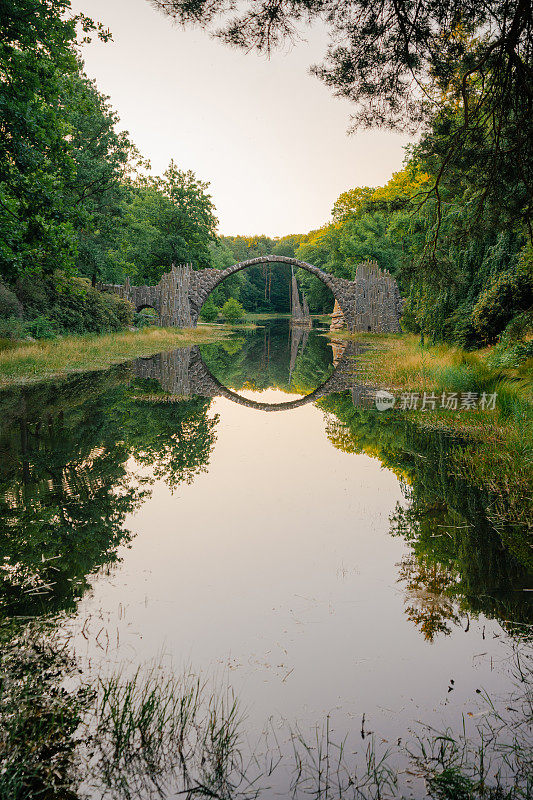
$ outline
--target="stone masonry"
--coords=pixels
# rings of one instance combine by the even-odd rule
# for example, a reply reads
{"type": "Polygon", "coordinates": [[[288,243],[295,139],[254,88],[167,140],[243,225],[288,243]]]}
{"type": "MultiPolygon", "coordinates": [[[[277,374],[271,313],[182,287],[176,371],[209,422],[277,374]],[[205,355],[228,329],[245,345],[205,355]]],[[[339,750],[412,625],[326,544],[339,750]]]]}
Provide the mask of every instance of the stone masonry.
{"type": "Polygon", "coordinates": [[[399,318],[401,311],[401,300],[395,280],[373,262],[366,262],[358,266],[355,281],[335,277],[311,264],[288,257],[271,255],[240,262],[224,270],[209,268],[194,271],[191,264],[173,265],[170,272],[164,274],[159,284],[155,286],[132,286],[128,278],[123,285],[101,284],[97,287],[103,291],[112,292],[131,302],[137,311],[150,306],[158,312],[161,325],[171,327],[196,327],[202,306],[213,289],[228,277],[245,268],[266,263],[284,263],[296,268],[304,269],[318,277],[332,292],[343,315],[345,323],[350,331],[400,332],[399,318]]]}
{"type": "Polygon", "coordinates": [[[337,360],[333,374],[319,387],[305,397],[277,404],[264,403],[244,397],[220,383],[211,373],[203,361],[199,346],[191,346],[137,360],[133,364],[134,375],[138,378],[157,380],[166,394],[166,398],[158,394],[152,398],[157,402],[176,402],[193,396],[210,397],[223,397],[245,407],[268,412],[289,410],[297,408],[316,401],[330,394],[347,390],[351,391],[353,402],[359,406],[372,403],[376,391],[368,383],[365,369],[359,365],[357,359],[367,349],[363,344],[343,341],[338,343],[337,360]]]}

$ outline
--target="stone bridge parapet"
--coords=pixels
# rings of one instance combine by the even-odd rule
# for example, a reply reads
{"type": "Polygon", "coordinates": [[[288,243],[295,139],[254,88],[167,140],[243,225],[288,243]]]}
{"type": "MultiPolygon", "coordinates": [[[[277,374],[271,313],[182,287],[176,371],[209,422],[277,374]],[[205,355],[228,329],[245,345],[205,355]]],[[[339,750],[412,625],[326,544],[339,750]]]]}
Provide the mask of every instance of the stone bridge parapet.
{"type": "Polygon", "coordinates": [[[351,280],[336,277],[309,263],[285,256],[268,255],[236,263],[224,270],[208,268],[195,271],[190,264],[172,266],[171,272],[165,273],[157,286],[132,286],[128,278],[123,285],[101,284],[97,287],[104,291],[112,292],[130,301],[138,312],[145,307],[152,307],[159,313],[161,325],[171,327],[196,327],[201,309],[211,292],[227,278],[246,268],[264,264],[286,264],[297,269],[303,269],[319,278],[331,291],[341,310],[349,331],[401,332],[399,321],[402,303],[396,282],[389,273],[381,270],[375,262],[365,262],[357,267],[355,279],[351,280]]]}

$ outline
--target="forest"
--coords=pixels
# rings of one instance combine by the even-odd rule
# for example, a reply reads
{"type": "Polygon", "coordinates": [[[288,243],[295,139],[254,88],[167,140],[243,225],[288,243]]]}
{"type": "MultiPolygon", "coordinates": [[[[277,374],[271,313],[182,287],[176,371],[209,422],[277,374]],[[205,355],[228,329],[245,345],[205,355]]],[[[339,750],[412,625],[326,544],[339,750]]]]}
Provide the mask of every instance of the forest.
{"type": "MultiPolygon", "coordinates": [[[[207,185],[179,163],[179,153],[162,176],[155,176],[124,130],[110,100],[84,72],[82,48],[93,36],[109,42],[113,34],[83,14],[73,14],[69,0],[5,0],[0,49],[0,338],[48,338],[62,334],[113,331],[133,323],[133,310],[127,303],[97,290],[98,281],[155,284],[173,262],[222,269],[236,261],[272,253],[306,260],[338,276],[351,278],[359,262],[372,258],[397,277],[405,302],[402,327],[432,342],[444,341],[469,349],[501,342],[510,359],[523,361],[533,355],[531,340],[533,288],[532,229],[532,132],[531,9],[529,3],[489,3],[484,12],[474,3],[423,3],[418,21],[409,17],[409,7],[397,13],[397,4],[351,3],[361,16],[361,29],[346,51],[331,49],[324,65],[314,70],[334,91],[359,103],[362,124],[417,128],[417,143],[407,148],[403,166],[383,187],[353,186],[338,197],[329,220],[318,230],[279,237],[218,236],[216,211],[207,185]],[[381,25],[386,12],[400,43],[407,23],[411,32],[404,49],[396,47],[381,25]],[[392,73],[380,72],[374,45],[369,44],[373,26],[392,73]],[[433,22],[439,25],[435,40],[428,32],[433,22]],[[404,72],[413,72],[409,89],[404,72]]],[[[204,319],[214,319],[225,300],[233,296],[250,312],[286,313],[290,310],[288,269],[273,265],[242,271],[216,289],[204,308],[204,319]]],[[[230,44],[268,49],[284,39],[302,16],[331,12],[331,3],[279,3],[279,15],[267,29],[265,3],[259,3],[256,17],[244,4],[243,19],[228,20],[225,36],[230,44]]],[[[153,4],[184,23],[194,19],[209,27],[224,11],[217,2],[208,14],[202,3],[174,2],[153,4]]],[[[330,313],[333,301],[329,291],[313,276],[300,270],[298,280],[313,313],[330,313]]],[[[326,17],[338,33],[348,22],[326,17]]]]}

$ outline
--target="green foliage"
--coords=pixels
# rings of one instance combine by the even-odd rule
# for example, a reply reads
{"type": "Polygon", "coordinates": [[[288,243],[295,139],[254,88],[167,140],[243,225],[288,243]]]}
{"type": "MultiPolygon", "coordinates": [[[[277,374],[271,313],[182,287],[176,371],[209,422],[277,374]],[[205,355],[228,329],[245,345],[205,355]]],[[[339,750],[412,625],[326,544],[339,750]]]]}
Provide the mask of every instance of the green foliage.
{"type": "Polygon", "coordinates": [[[145,178],[132,185],[130,198],[123,208],[124,219],[122,227],[117,232],[117,237],[111,256],[116,266],[122,273],[131,275],[133,282],[140,284],[156,284],[173,263],[193,263],[196,268],[211,266],[210,246],[214,238],[217,222],[207,184],[197,179],[191,171],[180,171],[172,161],[162,178],[145,178]]]}
{"type": "Polygon", "coordinates": [[[219,314],[219,308],[215,304],[212,297],[208,297],[208,298],[202,307],[199,318],[207,322],[212,322],[216,320],[219,314]]]}
{"type": "Polygon", "coordinates": [[[484,342],[492,342],[516,314],[529,308],[533,305],[533,278],[531,274],[517,273],[505,273],[497,278],[490,286],[481,293],[474,306],[472,316],[474,326],[484,342]]]}
{"type": "Polygon", "coordinates": [[[151,308],[145,308],[140,311],[133,314],[133,324],[135,327],[142,328],[152,325],[157,325],[159,322],[159,316],[155,310],[151,308]]]}
{"type": "Polygon", "coordinates": [[[109,331],[117,331],[132,323],[133,311],[131,304],[115,295],[101,292],[93,288],[85,278],[68,276],[63,273],[57,272],[49,278],[21,278],[17,284],[17,292],[23,312],[23,321],[13,317],[3,323],[2,327],[3,335],[9,338],[51,338],[62,333],[99,333],[109,331]]]}
{"type": "Polygon", "coordinates": [[[227,323],[233,324],[243,319],[245,315],[245,311],[241,303],[234,298],[229,298],[222,307],[221,312],[224,319],[227,323]]]}
{"type": "Polygon", "coordinates": [[[17,317],[12,317],[10,318],[0,318],[0,338],[4,341],[17,340],[25,338],[28,334],[27,333],[26,323],[21,319],[17,317]]]}
{"type": "Polygon", "coordinates": [[[22,317],[22,306],[15,293],[8,288],[4,283],[0,281],[0,318],[18,317],[22,317]]]}
{"type": "Polygon", "coordinates": [[[80,687],[68,692],[60,687],[61,681],[67,681],[77,672],[74,659],[69,657],[55,630],[41,620],[25,622],[3,621],[0,631],[0,668],[2,679],[0,683],[0,797],[4,800],[22,800],[39,797],[52,799],[76,800],[76,748],[79,741],[76,733],[94,693],[86,687],[80,687]]]}

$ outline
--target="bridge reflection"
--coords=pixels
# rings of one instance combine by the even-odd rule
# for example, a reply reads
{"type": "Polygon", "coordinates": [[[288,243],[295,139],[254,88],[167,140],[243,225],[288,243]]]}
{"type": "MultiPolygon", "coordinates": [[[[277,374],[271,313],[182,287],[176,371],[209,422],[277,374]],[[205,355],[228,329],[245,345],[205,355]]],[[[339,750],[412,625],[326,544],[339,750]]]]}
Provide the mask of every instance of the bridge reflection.
{"type": "MultiPolygon", "coordinates": [[[[356,407],[367,407],[374,404],[375,390],[368,383],[365,369],[358,361],[358,357],[369,348],[365,345],[355,342],[335,342],[333,346],[336,364],[334,372],[323,384],[304,397],[280,403],[265,403],[245,397],[221,383],[209,370],[202,358],[200,348],[196,345],[158,354],[148,358],[137,359],[133,365],[136,378],[156,380],[167,395],[163,399],[160,394],[152,396],[154,400],[172,402],[182,400],[193,396],[210,397],[223,397],[242,406],[266,412],[291,410],[314,402],[330,394],[347,391],[351,392],[353,402],[356,407]]],[[[144,399],[150,399],[144,395],[144,399]]]]}

